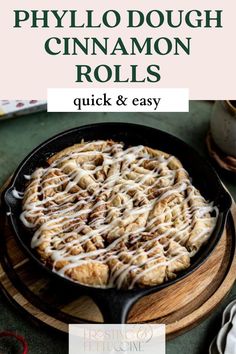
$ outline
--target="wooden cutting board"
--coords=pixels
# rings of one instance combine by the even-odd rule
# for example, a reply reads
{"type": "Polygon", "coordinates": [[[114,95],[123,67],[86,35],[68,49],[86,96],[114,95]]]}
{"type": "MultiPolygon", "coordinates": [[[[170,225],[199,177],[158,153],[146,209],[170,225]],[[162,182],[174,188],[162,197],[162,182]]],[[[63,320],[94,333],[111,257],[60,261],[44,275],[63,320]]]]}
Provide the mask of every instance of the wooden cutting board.
{"type": "MultiPolygon", "coordinates": [[[[234,205],[229,216],[227,224],[222,237],[216,248],[204,264],[193,273],[181,281],[154,294],[144,297],[135,304],[130,313],[128,323],[166,323],[167,338],[171,338],[195,326],[211,312],[224,298],[234,284],[236,272],[235,232],[236,216],[236,206],[234,205]]],[[[97,306],[90,298],[76,294],[66,292],[45,275],[40,272],[24,254],[16,241],[7,221],[7,217],[2,210],[0,217],[0,243],[1,249],[0,284],[3,291],[10,301],[21,310],[32,320],[64,333],[68,332],[68,323],[103,322],[102,316],[97,306]]]]}

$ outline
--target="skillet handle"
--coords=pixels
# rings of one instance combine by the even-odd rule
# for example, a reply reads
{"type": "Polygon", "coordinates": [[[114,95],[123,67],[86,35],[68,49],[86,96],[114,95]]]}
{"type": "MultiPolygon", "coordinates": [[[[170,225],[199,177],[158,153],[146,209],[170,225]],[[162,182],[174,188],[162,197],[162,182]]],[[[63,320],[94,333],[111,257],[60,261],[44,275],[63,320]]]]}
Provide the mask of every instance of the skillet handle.
{"type": "Polygon", "coordinates": [[[127,321],[128,315],[132,307],[137,300],[141,297],[140,294],[124,293],[114,290],[111,291],[102,293],[102,292],[92,295],[92,298],[99,308],[103,316],[104,322],[106,324],[125,324],[127,321]]]}
{"type": "Polygon", "coordinates": [[[14,197],[12,193],[13,189],[12,186],[11,186],[4,190],[4,191],[1,196],[1,202],[2,202],[1,204],[6,208],[4,209],[9,209],[10,212],[12,206],[16,201],[16,199],[14,197]]]}

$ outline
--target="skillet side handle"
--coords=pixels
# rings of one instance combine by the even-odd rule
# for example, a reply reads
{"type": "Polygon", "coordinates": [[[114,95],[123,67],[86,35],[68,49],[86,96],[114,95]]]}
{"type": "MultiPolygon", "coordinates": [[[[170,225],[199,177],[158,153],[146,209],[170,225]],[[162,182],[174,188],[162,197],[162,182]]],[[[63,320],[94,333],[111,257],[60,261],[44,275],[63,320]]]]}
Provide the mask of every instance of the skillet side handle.
{"type": "Polygon", "coordinates": [[[106,324],[125,324],[127,321],[128,315],[131,309],[131,308],[140,296],[134,295],[136,294],[121,293],[114,291],[106,293],[96,293],[92,298],[99,308],[103,316],[104,322],[106,324]]]}
{"type": "Polygon", "coordinates": [[[1,206],[5,209],[3,210],[8,211],[10,212],[12,207],[16,202],[16,201],[12,193],[13,189],[13,187],[11,186],[4,190],[4,191],[1,195],[1,206]]]}

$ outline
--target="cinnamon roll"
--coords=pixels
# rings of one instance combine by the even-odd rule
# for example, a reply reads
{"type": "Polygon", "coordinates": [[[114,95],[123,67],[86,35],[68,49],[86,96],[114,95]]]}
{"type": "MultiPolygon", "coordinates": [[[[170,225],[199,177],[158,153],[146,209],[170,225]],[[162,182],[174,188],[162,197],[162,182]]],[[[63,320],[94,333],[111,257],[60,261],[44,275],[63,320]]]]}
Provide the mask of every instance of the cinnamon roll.
{"type": "Polygon", "coordinates": [[[188,268],[191,263],[191,259],[208,240],[211,235],[216,223],[218,212],[212,202],[207,201],[193,185],[187,172],[177,158],[164,152],[140,145],[126,148],[124,144],[109,140],[103,141],[82,142],[56,153],[47,160],[47,167],[40,167],[35,170],[26,186],[22,206],[21,220],[25,226],[33,231],[31,245],[43,263],[59,274],[75,282],[96,287],[108,287],[127,288],[155,286],[175,277],[179,272],[188,268]]]}

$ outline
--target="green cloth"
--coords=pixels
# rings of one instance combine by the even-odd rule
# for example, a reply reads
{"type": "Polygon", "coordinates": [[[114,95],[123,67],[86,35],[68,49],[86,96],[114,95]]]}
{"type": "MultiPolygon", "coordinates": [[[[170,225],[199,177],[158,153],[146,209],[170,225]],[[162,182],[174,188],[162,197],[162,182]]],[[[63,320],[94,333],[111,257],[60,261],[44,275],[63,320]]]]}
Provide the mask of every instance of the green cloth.
{"type": "MultiPolygon", "coordinates": [[[[73,127],[95,122],[115,121],[124,122],[131,122],[143,124],[161,129],[171,133],[179,137],[194,147],[203,155],[208,158],[205,145],[205,138],[209,125],[209,119],[211,114],[212,104],[206,101],[194,101],[190,103],[190,113],[184,113],[66,113],[54,114],[44,112],[8,120],[0,122],[0,184],[3,184],[6,179],[11,175],[21,160],[35,147],[46,139],[57,133],[73,127]]],[[[0,330],[6,330],[16,331],[27,338],[29,345],[29,354],[64,354],[68,353],[68,347],[67,338],[50,331],[44,328],[40,328],[28,320],[16,309],[11,306],[1,293],[0,294],[0,330]]],[[[206,353],[210,342],[220,325],[221,314],[223,308],[236,294],[236,287],[235,285],[230,294],[210,317],[194,329],[181,336],[167,343],[167,354],[199,354],[206,353]]],[[[219,170],[219,174],[225,184],[229,189],[234,198],[236,198],[236,185],[235,176],[231,176],[219,170]]],[[[6,342],[0,342],[0,352],[7,353],[6,348],[3,349],[6,342]]],[[[14,353],[12,348],[9,353],[14,353]]]]}

